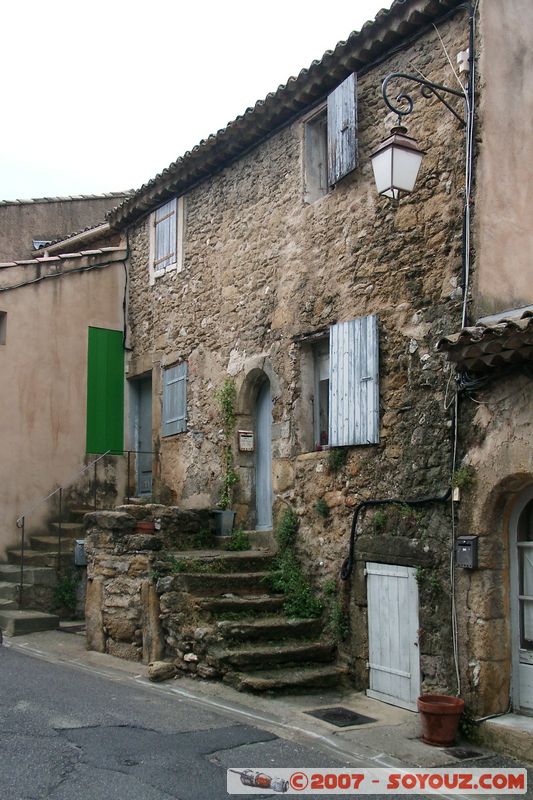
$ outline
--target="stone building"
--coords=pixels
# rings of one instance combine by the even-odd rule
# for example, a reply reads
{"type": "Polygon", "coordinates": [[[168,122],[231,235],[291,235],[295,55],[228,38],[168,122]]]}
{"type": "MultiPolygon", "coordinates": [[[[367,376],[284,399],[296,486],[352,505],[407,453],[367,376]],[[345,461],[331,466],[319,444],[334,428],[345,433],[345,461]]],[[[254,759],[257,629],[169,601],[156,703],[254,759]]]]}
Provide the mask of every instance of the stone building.
{"type": "Polygon", "coordinates": [[[464,160],[462,127],[441,103],[421,101],[410,130],[428,152],[417,192],[396,206],[376,194],[369,155],[394,122],[381,97],[381,81],[390,71],[417,72],[440,84],[455,81],[448,59],[469,46],[469,14],[453,0],[417,1],[395,4],[316,63],[166,169],[109,215],[110,225],[129,240],[129,319],[127,367],[131,448],[156,451],[152,476],[146,460],[138,467],[139,492],[188,508],[215,507],[222,493],[224,443],[217,394],[229,379],[236,391],[236,435],[232,443],[238,480],[233,492],[238,525],[267,531],[288,503],[299,515],[298,552],[319,593],[335,580],[348,551],[353,510],[361,501],[384,498],[435,499],[419,510],[396,504],[362,518],[351,581],[337,587],[351,628],[341,647],[341,657],[359,686],[370,686],[374,696],[413,708],[419,689],[455,690],[450,608],[451,505],[443,501],[452,473],[453,410],[446,401],[450,370],[434,349],[435,341],[458,323],[461,313],[461,227],[464,160]],[[383,635],[394,640],[398,665],[379,652],[383,635]],[[366,596],[365,569],[379,597],[390,592],[390,606],[366,596]],[[420,609],[406,601],[417,593],[418,578],[420,609]]]}

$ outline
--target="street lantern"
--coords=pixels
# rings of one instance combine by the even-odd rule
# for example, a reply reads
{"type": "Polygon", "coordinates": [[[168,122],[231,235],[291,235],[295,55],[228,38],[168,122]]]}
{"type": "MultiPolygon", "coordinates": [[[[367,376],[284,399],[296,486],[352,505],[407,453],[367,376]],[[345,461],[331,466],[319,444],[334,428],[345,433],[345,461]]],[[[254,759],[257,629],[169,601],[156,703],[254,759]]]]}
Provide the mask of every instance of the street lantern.
{"type": "Polygon", "coordinates": [[[424,153],[419,147],[415,139],[406,135],[407,129],[401,125],[392,128],[390,136],[377,147],[370,156],[378,193],[398,201],[400,197],[413,191],[424,153]]]}

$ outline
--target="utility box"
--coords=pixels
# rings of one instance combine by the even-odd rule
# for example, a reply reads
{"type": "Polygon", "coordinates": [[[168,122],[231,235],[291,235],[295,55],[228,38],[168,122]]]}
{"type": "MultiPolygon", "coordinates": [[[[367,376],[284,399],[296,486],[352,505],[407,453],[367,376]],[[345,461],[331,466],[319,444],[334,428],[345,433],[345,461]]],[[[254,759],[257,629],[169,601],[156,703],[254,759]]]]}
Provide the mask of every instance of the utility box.
{"type": "Polygon", "coordinates": [[[86,566],[87,564],[85,549],[85,539],[75,539],[74,558],[74,562],[75,566],[86,566]]]}
{"type": "Polygon", "coordinates": [[[476,569],[478,566],[478,537],[473,535],[459,536],[456,542],[456,566],[469,569],[476,569]]]}

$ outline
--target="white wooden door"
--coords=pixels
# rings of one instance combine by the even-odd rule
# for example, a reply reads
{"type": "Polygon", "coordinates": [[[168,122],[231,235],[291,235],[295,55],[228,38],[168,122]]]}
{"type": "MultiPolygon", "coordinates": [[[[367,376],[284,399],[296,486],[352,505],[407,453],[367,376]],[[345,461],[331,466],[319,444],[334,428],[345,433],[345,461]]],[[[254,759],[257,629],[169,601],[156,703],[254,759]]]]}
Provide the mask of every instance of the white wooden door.
{"type": "Polygon", "coordinates": [[[418,639],[418,589],[415,568],[379,563],[366,563],[367,587],[369,655],[369,683],[368,696],[404,708],[416,710],[416,700],[420,693],[420,675],[418,639]]]}

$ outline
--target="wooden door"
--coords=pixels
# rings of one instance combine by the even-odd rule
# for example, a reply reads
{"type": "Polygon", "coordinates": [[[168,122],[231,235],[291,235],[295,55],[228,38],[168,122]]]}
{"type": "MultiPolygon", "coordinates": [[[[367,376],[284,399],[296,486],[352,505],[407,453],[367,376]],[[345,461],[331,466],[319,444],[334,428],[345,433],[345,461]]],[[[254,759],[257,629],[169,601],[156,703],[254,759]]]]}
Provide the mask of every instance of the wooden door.
{"type": "Polygon", "coordinates": [[[369,683],[368,696],[404,708],[416,710],[416,700],[420,693],[420,674],[418,640],[418,589],[415,568],[379,563],[366,563],[367,587],[369,654],[369,683]]]}
{"type": "Polygon", "coordinates": [[[517,711],[533,712],[533,487],[529,487],[519,499],[511,518],[511,601],[513,644],[513,705],[517,711]]]}
{"type": "Polygon", "coordinates": [[[135,449],[138,451],[136,455],[137,473],[137,495],[142,496],[150,495],[152,491],[152,394],[152,381],[150,376],[136,381],[137,399],[137,406],[136,413],[137,421],[136,442],[135,449]]]}

